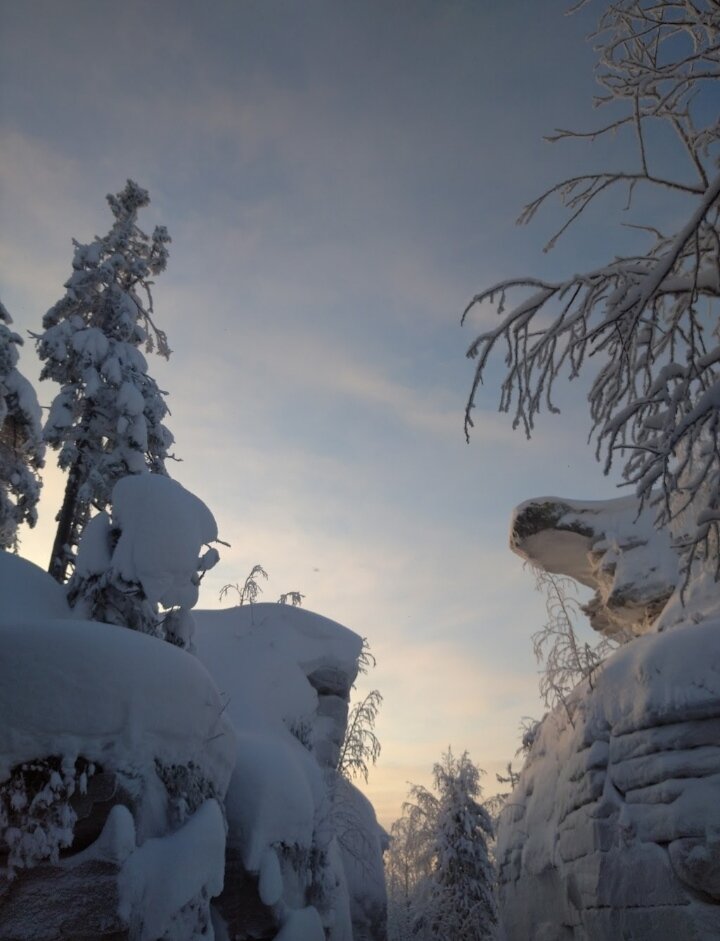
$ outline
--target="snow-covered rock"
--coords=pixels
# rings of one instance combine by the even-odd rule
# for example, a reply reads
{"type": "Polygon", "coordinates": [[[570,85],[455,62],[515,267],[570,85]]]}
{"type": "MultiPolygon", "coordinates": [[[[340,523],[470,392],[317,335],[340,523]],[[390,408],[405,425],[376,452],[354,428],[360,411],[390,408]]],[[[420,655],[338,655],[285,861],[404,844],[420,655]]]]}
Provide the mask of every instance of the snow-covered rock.
{"type": "MultiPolygon", "coordinates": [[[[334,771],[346,729],[349,694],[357,673],[362,641],[359,636],[331,620],[298,607],[259,603],[218,611],[195,612],[197,656],[205,663],[226,700],[226,711],[238,735],[238,757],[227,795],[228,844],[225,888],[217,903],[216,921],[231,938],[280,937],[309,939],[324,926],[331,941],[354,941],[351,908],[357,894],[350,884],[355,876],[338,842],[334,800],[337,775],[334,771]]],[[[380,842],[372,824],[367,826],[369,844],[363,847],[375,878],[382,867],[380,842]]],[[[363,822],[374,813],[358,798],[352,802],[363,822]]],[[[381,902],[374,914],[382,922],[381,902]]],[[[366,894],[381,896],[380,887],[366,894]]]]}
{"type": "Polygon", "coordinates": [[[647,518],[637,517],[631,502],[585,503],[547,499],[524,503],[514,515],[512,546],[547,570],[567,574],[598,591],[587,612],[598,628],[611,634],[622,626],[639,635],[614,653],[590,685],[586,680],[540,724],[514,791],[500,817],[497,845],[500,904],[507,941],[525,941],[530,938],[557,941],[615,941],[619,939],[666,941],[708,941],[720,938],[720,618],[711,615],[718,606],[718,586],[703,569],[693,574],[687,592],[693,606],[682,608],[669,538],[647,531],[647,518]]]}
{"type": "Polygon", "coordinates": [[[678,580],[678,559],[668,532],[656,530],[653,524],[654,514],[650,507],[640,510],[636,497],[602,501],[581,501],[544,497],[527,501],[516,508],[511,523],[510,546],[517,554],[551,573],[566,575],[595,590],[595,595],[584,609],[594,629],[607,636],[628,633],[640,636],[650,629],[672,594],[678,580]]]}
{"type": "Polygon", "coordinates": [[[0,937],[20,941],[46,941],[112,938],[191,940],[209,925],[209,900],[221,890],[224,870],[225,826],[221,807],[235,762],[236,740],[213,680],[197,659],[168,643],[116,626],[72,619],[49,576],[11,556],[0,554],[0,584],[15,576],[12,605],[0,623],[0,937]]]}
{"type": "Polygon", "coordinates": [[[0,716],[0,779],[6,779],[12,765],[52,754],[73,759],[80,755],[107,768],[144,771],[156,762],[169,766],[192,759],[218,793],[225,793],[234,762],[235,742],[220,697],[205,667],[173,646],[123,628],[86,621],[67,620],[3,625],[0,629],[0,716]]]}
{"type": "MultiPolygon", "coordinates": [[[[346,730],[349,699],[363,640],[336,622],[296,607],[266,603],[198,614],[197,657],[160,639],[118,625],[80,619],[67,606],[62,588],[36,566],[0,553],[0,587],[6,586],[8,602],[0,618],[0,868],[0,940],[73,941],[126,938],[130,941],[189,941],[196,938],[321,938],[325,941],[384,940],[382,834],[368,800],[336,774],[339,752],[346,730]]],[[[180,555],[176,545],[154,560],[147,548],[159,540],[129,506],[121,537],[137,523],[149,542],[137,554],[128,543],[120,554],[129,581],[145,585],[146,576],[180,555]]],[[[84,540],[85,560],[103,556],[107,520],[100,514],[84,540]]],[[[177,577],[149,590],[154,600],[177,582],[183,591],[189,568],[197,567],[197,544],[177,568],[177,577]]],[[[212,519],[198,500],[197,529],[207,539],[212,519]]],[[[172,483],[162,480],[171,504],[172,483]]]]}

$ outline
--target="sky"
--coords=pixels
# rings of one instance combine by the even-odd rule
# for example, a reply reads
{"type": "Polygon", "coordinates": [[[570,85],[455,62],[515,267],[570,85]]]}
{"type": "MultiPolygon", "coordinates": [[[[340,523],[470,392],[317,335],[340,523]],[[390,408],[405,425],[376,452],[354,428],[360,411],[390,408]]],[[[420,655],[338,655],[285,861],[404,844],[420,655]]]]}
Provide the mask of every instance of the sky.
{"type": "MultiPolygon", "coordinates": [[[[609,238],[624,245],[613,198],[545,255],[541,248],[564,217],[553,207],[527,228],[514,225],[525,203],[574,170],[616,165],[627,152],[625,140],[550,145],[541,138],[558,126],[593,126],[594,52],[585,38],[601,9],[596,2],[567,18],[565,0],[230,0],[99,3],[94,0],[0,0],[0,295],[21,334],[37,330],[70,272],[73,238],[87,242],[112,225],[105,197],[132,178],[150,191],[152,203],[140,220],[147,230],[162,222],[172,235],[170,262],[154,288],[156,318],[174,350],[169,362],[150,356],[150,372],[167,392],[177,456],[170,473],[207,503],[219,523],[223,561],[204,581],[201,607],[223,607],[222,585],[242,582],[255,562],[267,569],[263,601],[293,589],[305,594],[305,605],[367,636],[378,666],[359,681],[356,696],[377,687],[385,698],[376,727],[383,751],[365,789],[386,827],[398,816],[410,783],[429,784],[433,764],[450,745],[486,769],[486,793],[497,791],[495,776],[515,756],[522,717],[542,715],[530,635],[544,623],[544,603],[531,574],[506,546],[512,507],[546,493],[594,500],[616,495],[617,478],[604,478],[586,442],[589,426],[582,386],[562,389],[562,416],[542,416],[531,442],[497,411],[500,368],[494,366],[478,401],[470,444],[463,435],[463,412],[473,373],[464,351],[494,314],[483,308],[462,328],[459,315],[475,292],[511,274],[556,277],[607,259],[609,238]]],[[[21,534],[23,555],[46,567],[64,481],[49,454],[39,525],[21,534]]],[[[28,336],[20,367],[35,382],[40,369],[28,336]]],[[[42,406],[48,406],[56,390],[48,381],[36,386],[42,406]]]]}

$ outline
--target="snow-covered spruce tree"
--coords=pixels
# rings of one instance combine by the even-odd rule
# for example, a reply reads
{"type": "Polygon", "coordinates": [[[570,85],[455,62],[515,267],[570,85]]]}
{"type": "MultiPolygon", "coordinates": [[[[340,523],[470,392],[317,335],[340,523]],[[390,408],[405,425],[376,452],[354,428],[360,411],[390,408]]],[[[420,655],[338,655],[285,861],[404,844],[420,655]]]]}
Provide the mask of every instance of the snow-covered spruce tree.
{"type": "Polygon", "coordinates": [[[167,265],[169,237],[166,228],[157,226],[150,237],[137,224],[138,211],[149,204],[149,194],[130,179],[122,192],[107,197],[115,222],[107,235],[88,244],[74,243],[73,273],[65,284],[66,294],[43,316],[43,332],[35,337],[39,355],[44,364],[40,379],[52,378],[62,386],[52,404],[44,432],[46,441],[59,452],[58,464],[69,473],[48,571],[59,581],[64,581],[82,530],[93,508],[103,510],[109,503],[114,484],[125,475],[148,471],[163,474],[173,437],[162,423],[168,411],[163,394],[147,372],[147,363],[139,347],[169,357],[166,334],[153,323],[152,277],[162,272],[167,265]]]}
{"type": "Polygon", "coordinates": [[[37,505],[41,484],[38,473],[44,462],[45,447],[42,439],[41,414],[35,393],[31,385],[17,369],[18,348],[23,342],[20,336],[9,328],[12,320],[5,306],[0,301],[0,549],[17,549],[17,527],[24,522],[34,527],[37,517],[37,505]]]}
{"type": "Polygon", "coordinates": [[[570,216],[545,248],[552,248],[561,234],[600,196],[619,186],[626,191],[630,211],[635,196],[648,196],[650,216],[632,220],[642,244],[637,252],[619,257],[610,248],[608,264],[555,282],[525,276],[504,280],[475,295],[464,313],[486,302],[495,304],[502,318],[497,326],[475,338],[467,354],[477,362],[466,409],[466,433],[469,437],[477,393],[493,353],[501,345],[507,369],[501,388],[500,410],[514,410],[514,426],[521,425],[529,436],[543,404],[553,413],[552,391],[562,373],[574,380],[591,357],[596,365],[588,400],[598,457],[608,472],[618,451],[625,456],[623,475],[643,500],[656,504],[658,526],[681,519],[685,507],[693,507],[687,534],[681,521],[675,527],[679,545],[686,550],[686,572],[696,557],[712,558],[720,575],[720,447],[720,330],[717,311],[720,294],[720,127],[717,104],[720,70],[720,12],[716,0],[616,0],[608,4],[594,36],[600,53],[596,77],[603,90],[594,103],[612,111],[609,123],[584,133],[558,129],[548,140],[634,134],[636,165],[625,170],[579,174],[552,187],[524,208],[518,222],[528,223],[550,196],[560,197],[570,216]],[[685,219],[679,229],[667,229],[659,217],[663,201],[652,195],[673,197],[668,218],[676,223],[679,203],[685,201],[685,219]]]}
{"type": "Polygon", "coordinates": [[[435,794],[422,786],[412,788],[409,811],[419,852],[418,861],[429,873],[416,884],[411,903],[414,935],[426,941],[476,941],[493,937],[497,920],[494,886],[494,873],[488,851],[488,840],[492,838],[492,822],[489,814],[481,802],[480,769],[473,764],[466,751],[457,760],[450,749],[433,768],[435,794]]]}

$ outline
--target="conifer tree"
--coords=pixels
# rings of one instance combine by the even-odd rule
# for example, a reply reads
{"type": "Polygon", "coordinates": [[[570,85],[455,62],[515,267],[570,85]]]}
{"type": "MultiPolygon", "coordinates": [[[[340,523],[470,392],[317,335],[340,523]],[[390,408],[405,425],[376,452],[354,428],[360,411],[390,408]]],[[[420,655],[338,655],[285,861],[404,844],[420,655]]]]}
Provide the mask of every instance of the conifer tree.
{"type": "Polygon", "coordinates": [[[38,473],[44,462],[44,453],[39,406],[33,388],[17,369],[18,348],[23,342],[19,335],[10,329],[12,319],[4,305],[0,302],[0,549],[17,549],[17,526],[24,522],[34,527],[37,517],[37,506],[41,484],[38,473]]]}
{"type": "Polygon", "coordinates": [[[425,941],[477,941],[493,937],[497,918],[494,894],[494,874],[488,851],[488,840],[492,838],[492,821],[481,801],[480,770],[472,762],[466,751],[457,760],[450,749],[433,768],[435,794],[423,787],[413,787],[410,814],[414,821],[418,844],[424,847],[425,861],[419,860],[429,874],[416,885],[412,907],[414,912],[414,934],[425,941]]]}
{"type": "Polygon", "coordinates": [[[149,194],[130,179],[120,193],[106,197],[115,220],[108,234],[85,245],[74,241],[73,273],[65,284],[66,293],[43,317],[44,332],[35,337],[39,355],[44,364],[40,379],[53,378],[61,387],[51,406],[44,432],[45,440],[59,452],[58,465],[69,473],[48,571],[59,581],[64,581],[74,557],[79,535],[94,509],[101,511],[108,506],[115,482],[127,475],[147,471],[165,475],[165,461],[174,438],[162,423],[168,411],[163,394],[148,373],[142,346],[167,358],[170,352],[165,333],[153,323],[152,277],[162,272],[167,265],[169,236],[164,226],[156,227],[150,237],[137,224],[138,211],[149,204],[149,194]]]}

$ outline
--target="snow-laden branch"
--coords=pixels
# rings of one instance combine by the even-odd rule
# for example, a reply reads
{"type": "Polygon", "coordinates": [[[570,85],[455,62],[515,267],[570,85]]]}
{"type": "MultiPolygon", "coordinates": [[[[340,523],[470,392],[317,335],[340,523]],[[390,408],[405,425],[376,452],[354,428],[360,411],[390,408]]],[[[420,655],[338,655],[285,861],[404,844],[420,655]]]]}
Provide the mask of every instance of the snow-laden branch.
{"type": "Polygon", "coordinates": [[[692,558],[717,552],[720,541],[720,332],[717,315],[720,295],[720,122],[699,106],[708,83],[720,77],[720,8],[716,2],[615,0],[603,15],[598,32],[600,57],[598,77],[607,94],[598,102],[622,104],[630,113],[591,132],[557,131],[552,140],[574,137],[593,138],[624,127],[635,127],[640,169],[624,172],[580,174],[553,186],[526,207],[519,221],[527,223],[550,196],[558,195],[571,214],[547,248],[608,188],[624,181],[631,188],[641,182],[675,190],[688,199],[687,221],[676,233],[664,234],[660,225],[636,225],[654,240],[646,254],[617,257],[604,266],[553,283],[529,277],[507,279],[477,294],[463,313],[462,322],[480,304],[494,304],[501,319],[497,325],[475,337],[466,354],[476,366],[465,412],[465,431],[468,438],[478,391],[499,344],[504,350],[505,375],[500,385],[500,410],[513,412],[513,424],[531,434],[541,407],[557,412],[552,396],[555,383],[561,375],[574,380],[594,356],[595,374],[588,397],[592,431],[606,474],[619,453],[624,455],[623,475],[643,500],[658,501],[658,523],[668,523],[695,506],[696,528],[678,536],[692,558]],[[697,179],[694,183],[656,173],[645,130],[650,121],[664,121],[677,133],[697,179]]]}

